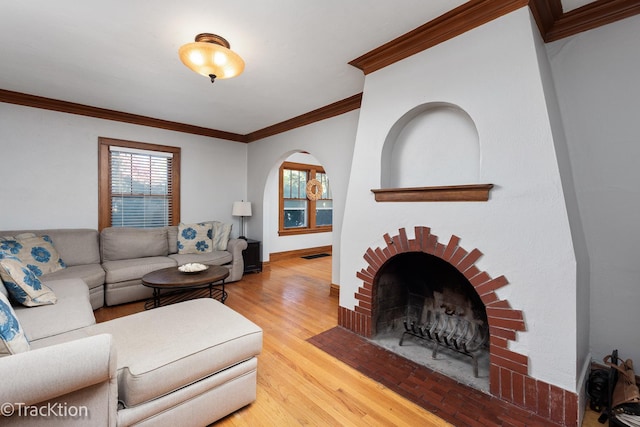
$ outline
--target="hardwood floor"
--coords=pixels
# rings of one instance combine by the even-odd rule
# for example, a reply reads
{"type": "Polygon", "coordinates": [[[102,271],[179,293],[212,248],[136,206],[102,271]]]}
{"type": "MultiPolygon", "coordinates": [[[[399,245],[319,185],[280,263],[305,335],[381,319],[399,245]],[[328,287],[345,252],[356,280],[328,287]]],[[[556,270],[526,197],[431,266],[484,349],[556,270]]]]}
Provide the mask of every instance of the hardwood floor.
{"type": "MultiPolygon", "coordinates": [[[[450,424],[355,370],[309,343],[308,339],[337,325],[338,298],[329,294],[331,279],[331,257],[308,260],[297,258],[270,262],[270,269],[261,273],[245,275],[241,281],[229,284],[226,289],[229,294],[226,304],[263,328],[264,334],[263,351],[259,357],[257,401],[217,422],[215,426],[296,426],[301,425],[324,426],[450,426],[450,424]]],[[[143,301],[119,306],[99,309],[95,313],[98,322],[144,310],[143,301]]],[[[599,426],[596,415],[587,414],[583,427],[599,426]]]]}

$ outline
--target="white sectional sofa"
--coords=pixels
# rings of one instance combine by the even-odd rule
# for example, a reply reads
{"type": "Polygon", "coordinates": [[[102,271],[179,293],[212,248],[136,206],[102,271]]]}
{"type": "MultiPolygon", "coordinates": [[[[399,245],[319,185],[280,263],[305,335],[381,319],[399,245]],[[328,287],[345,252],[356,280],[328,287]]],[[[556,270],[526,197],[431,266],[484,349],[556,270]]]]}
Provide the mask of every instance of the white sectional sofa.
{"type": "MultiPolygon", "coordinates": [[[[230,239],[227,250],[201,254],[179,254],[170,241],[176,240],[177,226],[156,230],[106,229],[100,234],[95,230],[40,230],[31,232],[38,235],[48,235],[66,267],[40,276],[41,282],[55,294],[56,304],[28,307],[9,300],[7,290],[0,280],[0,377],[0,425],[95,426],[205,426],[256,400],[257,357],[262,347],[262,329],[243,316],[218,301],[208,298],[196,299],[146,311],[97,324],[92,311],[106,303],[110,305],[145,298],[151,292],[139,282],[142,275],[156,269],[195,261],[228,266],[231,281],[242,278],[242,249],[246,248],[246,241],[230,239]]],[[[0,237],[30,231],[0,232],[0,237]]]]}
{"type": "Polygon", "coordinates": [[[90,292],[91,305],[94,310],[106,305],[110,306],[147,298],[152,295],[152,290],[140,284],[143,274],[159,269],[194,262],[212,265],[224,265],[231,272],[225,281],[228,283],[240,280],[243,276],[244,266],[242,251],[248,247],[245,239],[228,239],[225,250],[215,250],[199,254],[180,254],[177,247],[178,237],[178,225],[159,228],[146,229],[130,228],[106,228],[99,232],[94,229],[1,230],[0,236],[14,236],[26,233],[32,233],[38,236],[49,235],[55,248],[66,265],[66,268],[42,276],[42,281],[78,278],[84,281],[90,292]]]}

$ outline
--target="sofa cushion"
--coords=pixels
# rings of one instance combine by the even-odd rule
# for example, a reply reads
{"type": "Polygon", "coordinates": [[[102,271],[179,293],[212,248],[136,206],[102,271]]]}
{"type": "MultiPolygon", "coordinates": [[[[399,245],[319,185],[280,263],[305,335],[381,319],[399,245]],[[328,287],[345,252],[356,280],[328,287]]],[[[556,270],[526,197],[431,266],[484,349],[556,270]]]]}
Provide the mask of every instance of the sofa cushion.
{"type": "Polygon", "coordinates": [[[243,316],[214,299],[201,298],[138,313],[91,326],[85,331],[92,335],[107,333],[112,335],[118,358],[118,399],[128,408],[167,394],[253,357],[260,353],[262,345],[262,330],[243,316]]]}
{"type": "Polygon", "coordinates": [[[50,280],[73,279],[82,279],[89,289],[101,288],[103,286],[105,278],[105,272],[100,264],[86,264],[84,265],[75,265],[56,272],[44,275],[40,278],[46,285],[50,280]]]}
{"type": "Polygon", "coordinates": [[[213,251],[208,253],[196,254],[173,254],[168,256],[177,262],[177,265],[183,265],[189,263],[200,263],[210,265],[223,265],[229,263],[233,260],[232,254],[227,251],[213,251]]]}
{"type": "Polygon", "coordinates": [[[213,230],[213,250],[227,250],[227,246],[230,236],[232,228],[232,224],[228,224],[217,221],[212,222],[213,230]]]}
{"type": "Polygon", "coordinates": [[[33,233],[38,236],[48,235],[54,243],[54,246],[67,266],[100,263],[99,234],[97,230],[93,229],[71,229],[61,228],[59,229],[21,230],[16,230],[0,231],[0,236],[10,235],[14,236],[25,233],[33,233]]]}
{"type": "Polygon", "coordinates": [[[10,303],[4,294],[0,294],[0,357],[27,351],[30,349],[29,343],[26,338],[22,327],[10,303]]]}
{"type": "Polygon", "coordinates": [[[109,284],[139,279],[144,275],[150,272],[164,268],[176,266],[177,264],[174,259],[167,257],[147,257],[149,258],[129,259],[103,262],[102,266],[106,273],[105,279],[105,283],[109,284]]]}
{"type": "Polygon", "coordinates": [[[102,261],[130,260],[138,258],[164,256],[168,256],[168,249],[167,232],[166,228],[154,228],[150,229],[107,227],[101,231],[100,243],[101,247],[102,261]]]}
{"type": "Polygon", "coordinates": [[[65,263],[67,267],[78,265],[93,264],[97,264],[101,263],[99,245],[99,234],[97,230],[93,229],[51,229],[38,232],[35,234],[44,233],[49,236],[53,242],[54,246],[65,263]]]}
{"type": "MultiPolygon", "coordinates": [[[[226,224],[219,221],[206,221],[205,224],[211,224],[213,233],[212,240],[213,245],[212,248],[214,251],[219,250],[227,250],[227,246],[232,229],[232,224],[226,224]]],[[[166,226],[169,249],[169,253],[172,254],[178,253],[177,241],[178,233],[178,226],[166,226]]]]}
{"type": "Polygon", "coordinates": [[[89,292],[86,284],[81,279],[67,279],[47,282],[58,298],[58,302],[54,305],[35,307],[14,307],[15,312],[21,323],[26,335],[32,343],[38,340],[86,327],[95,324],[95,319],[89,300],[89,292]]]}
{"type": "Polygon", "coordinates": [[[185,224],[181,223],[178,228],[178,240],[177,245],[179,254],[185,254],[204,253],[212,251],[212,242],[213,232],[211,223],[185,224]]]}
{"type": "Polygon", "coordinates": [[[0,278],[0,293],[7,297],[9,296],[8,291],[4,285],[4,284],[0,278]]]}
{"type": "Polygon", "coordinates": [[[12,298],[23,305],[32,307],[42,305],[55,304],[57,300],[56,296],[52,290],[42,283],[30,268],[17,258],[0,253],[0,277],[7,288],[12,298]]]}
{"type": "Polygon", "coordinates": [[[19,259],[31,270],[38,276],[65,268],[65,264],[59,255],[53,244],[51,239],[48,235],[38,236],[32,233],[25,233],[12,237],[9,236],[0,238],[0,251],[6,254],[11,255],[19,259]]]}

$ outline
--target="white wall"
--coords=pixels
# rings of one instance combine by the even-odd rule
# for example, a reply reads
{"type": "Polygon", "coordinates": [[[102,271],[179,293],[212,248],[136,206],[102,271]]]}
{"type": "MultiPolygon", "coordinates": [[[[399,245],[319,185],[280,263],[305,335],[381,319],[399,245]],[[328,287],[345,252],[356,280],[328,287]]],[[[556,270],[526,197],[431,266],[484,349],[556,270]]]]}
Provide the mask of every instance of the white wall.
{"type": "Polygon", "coordinates": [[[569,216],[572,239],[577,261],[577,277],[575,301],[570,302],[577,307],[575,312],[576,338],[576,369],[578,373],[576,388],[579,393],[580,408],[584,407],[586,400],[584,383],[588,378],[591,362],[591,357],[589,347],[590,324],[589,320],[590,314],[589,308],[590,294],[590,260],[582,218],[577,199],[575,175],[569,152],[565,130],[562,122],[557,93],[546,48],[534,22],[532,22],[533,31],[535,38],[540,74],[543,85],[550,123],[555,147],[567,210],[569,216]]]}
{"type": "Polygon", "coordinates": [[[253,215],[247,224],[247,236],[263,241],[262,258],[267,261],[270,253],[332,244],[326,240],[326,233],[281,237],[277,236],[278,222],[278,199],[277,190],[279,165],[292,153],[303,151],[310,153],[324,168],[331,182],[333,201],[333,226],[332,239],[333,245],[332,282],[339,284],[340,239],[345,201],[359,111],[357,110],[248,144],[248,195],[253,207],[253,215]]]}
{"type": "Polygon", "coordinates": [[[640,65],[640,15],[548,44],[547,48],[558,96],[576,181],[577,197],[583,221],[590,258],[591,293],[590,298],[590,345],[593,358],[599,362],[616,347],[622,357],[640,361],[640,312],[639,308],[640,296],[640,227],[638,223],[640,212],[640,87],[638,80],[640,65]]]}
{"type": "Polygon", "coordinates": [[[537,57],[536,41],[529,9],[525,7],[428,50],[366,76],[344,219],[342,239],[340,305],[352,310],[356,302],[353,294],[362,283],[355,274],[367,265],[362,256],[369,247],[384,247],[383,233],[395,234],[399,228],[406,227],[410,239],[415,225],[430,226],[445,244],[453,233],[461,238],[461,246],[468,250],[478,248],[485,254],[476,265],[494,278],[504,274],[511,284],[498,291],[499,298],[510,300],[513,308],[524,311],[527,331],[520,334],[510,349],[529,356],[531,376],[574,392],[578,375],[576,367],[577,354],[576,262],[562,184],[537,57]],[[386,136],[402,116],[418,106],[433,102],[443,102],[456,105],[470,115],[478,131],[481,153],[480,182],[496,184],[488,202],[420,203],[376,203],[370,189],[381,187],[380,158],[386,136]]]}
{"type": "Polygon", "coordinates": [[[234,223],[234,230],[238,229],[237,220],[231,216],[232,201],[246,198],[246,144],[226,141],[193,135],[51,111],[0,103],[0,150],[2,162],[0,171],[0,229],[70,228],[75,227],[98,228],[98,136],[181,147],[181,218],[183,222],[214,220],[234,223]]]}

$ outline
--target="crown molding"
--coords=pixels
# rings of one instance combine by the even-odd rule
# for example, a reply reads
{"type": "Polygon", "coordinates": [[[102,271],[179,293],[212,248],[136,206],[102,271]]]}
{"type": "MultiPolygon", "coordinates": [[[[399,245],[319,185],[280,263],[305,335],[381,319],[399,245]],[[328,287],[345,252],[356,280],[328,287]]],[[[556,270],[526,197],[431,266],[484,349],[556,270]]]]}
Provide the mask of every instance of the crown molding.
{"type": "Polygon", "coordinates": [[[563,13],[561,0],[472,0],[439,17],[349,62],[353,66],[362,70],[365,75],[378,70],[441,43],[522,7],[528,4],[543,38],[547,43],[617,21],[640,13],[640,2],[636,0],[598,0],[567,13],[563,13]]]}
{"type": "MultiPolygon", "coordinates": [[[[563,14],[561,0],[472,0],[447,13],[353,60],[349,64],[362,70],[365,75],[450,39],[528,4],[542,36],[545,42],[550,42],[617,21],[640,13],[640,0],[599,0],[563,14]]],[[[252,142],[360,108],[362,97],[361,93],[290,119],[244,135],[96,107],[0,89],[0,102],[8,103],[133,124],[245,143],[252,142]]]]}
{"type": "Polygon", "coordinates": [[[558,17],[563,14],[561,0],[531,0],[529,4],[530,9],[538,27],[540,34],[544,37],[544,36],[554,24],[558,17]]]}
{"type": "Polygon", "coordinates": [[[566,13],[562,11],[560,0],[531,0],[530,7],[545,42],[551,42],[624,19],[640,13],[640,2],[636,0],[598,0],[566,13]]]}
{"type": "Polygon", "coordinates": [[[366,75],[420,52],[457,36],[506,14],[528,5],[528,0],[471,0],[431,21],[377,48],[349,62],[353,66],[362,70],[366,75]]]}
{"type": "Polygon", "coordinates": [[[8,103],[78,115],[151,127],[233,141],[247,143],[326,119],[360,108],[363,93],[360,93],[277,124],[244,135],[191,125],[106,109],[27,94],[0,89],[0,102],[8,103]]]}
{"type": "Polygon", "coordinates": [[[253,142],[271,136],[313,123],[343,114],[360,108],[362,100],[362,93],[360,93],[344,99],[312,111],[293,118],[262,129],[253,132],[246,135],[247,142],[253,142]]]}
{"type": "Polygon", "coordinates": [[[78,115],[157,128],[174,131],[222,139],[239,142],[246,142],[246,136],[244,135],[196,126],[139,115],[96,107],[65,101],[48,98],[17,92],[0,89],[0,102],[8,103],[78,115]]]}

